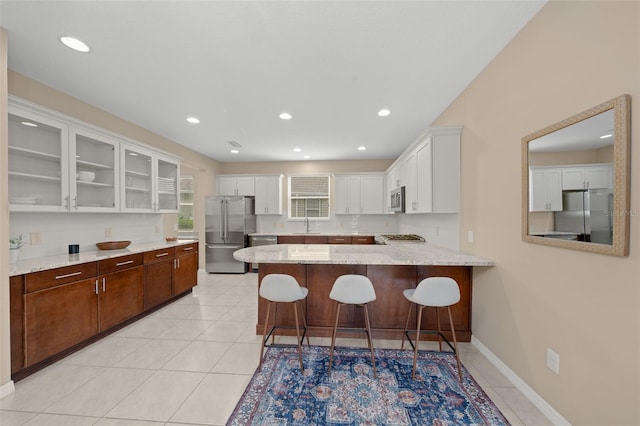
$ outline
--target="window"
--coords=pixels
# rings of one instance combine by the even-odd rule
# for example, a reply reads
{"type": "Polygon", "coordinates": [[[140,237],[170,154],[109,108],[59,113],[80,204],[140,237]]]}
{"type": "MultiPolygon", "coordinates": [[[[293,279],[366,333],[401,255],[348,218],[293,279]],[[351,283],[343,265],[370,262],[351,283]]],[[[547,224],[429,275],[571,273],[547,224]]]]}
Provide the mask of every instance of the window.
{"type": "Polygon", "coordinates": [[[178,232],[193,231],[193,201],[194,197],[193,188],[193,176],[180,176],[180,196],[179,203],[178,226],[178,232]]]}
{"type": "Polygon", "coordinates": [[[323,174],[321,175],[294,175],[288,177],[289,209],[289,219],[319,218],[329,219],[329,175],[323,174]]]}

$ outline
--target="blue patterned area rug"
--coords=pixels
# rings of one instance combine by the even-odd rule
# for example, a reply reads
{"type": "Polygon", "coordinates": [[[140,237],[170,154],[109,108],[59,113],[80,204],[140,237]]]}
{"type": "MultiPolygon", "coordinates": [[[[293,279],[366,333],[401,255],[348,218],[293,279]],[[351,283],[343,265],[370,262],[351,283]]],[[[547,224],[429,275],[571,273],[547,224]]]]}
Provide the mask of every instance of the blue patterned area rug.
{"type": "Polygon", "coordinates": [[[419,354],[416,380],[412,379],[413,352],[409,350],[376,349],[377,378],[373,378],[369,351],[355,348],[336,348],[331,376],[327,375],[329,348],[320,346],[304,347],[303,357],[304,373],[300,371],[296,347],[272,347],[267,350],[261,371],[257,370],[226,425],[459,425],[509,425],[507,421],[463,366],[463,384],[459,383],[455,357],[452,353],[424,352],[419,354]]]}

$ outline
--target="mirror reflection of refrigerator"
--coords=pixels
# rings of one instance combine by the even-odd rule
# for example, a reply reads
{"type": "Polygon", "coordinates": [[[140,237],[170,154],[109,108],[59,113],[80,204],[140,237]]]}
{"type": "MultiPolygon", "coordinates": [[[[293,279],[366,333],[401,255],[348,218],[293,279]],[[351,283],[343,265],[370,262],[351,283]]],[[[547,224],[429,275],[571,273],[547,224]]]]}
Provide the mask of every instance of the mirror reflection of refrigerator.
{"type": "Polygon", "coordinates": [[[248,234],[256,232],[256,221],[254,201],[254,197],[232,196],[215,196],[205,198],[205,243],[206,273],[244,273],[248,271],[248,264],[234,259],[233,254],[236,250],[248,247],[248,234]]]}
{"type": "Polygon", "coordinates": [[[610,189],[595,189],[597,190],[574,191],[563,191],[563,211],[555,212],[555,231],[574,232],[581,235],[585,241],[602,244],[612,244],[613,229],[612,226],[612,215],[613,195],[610,189]]]}

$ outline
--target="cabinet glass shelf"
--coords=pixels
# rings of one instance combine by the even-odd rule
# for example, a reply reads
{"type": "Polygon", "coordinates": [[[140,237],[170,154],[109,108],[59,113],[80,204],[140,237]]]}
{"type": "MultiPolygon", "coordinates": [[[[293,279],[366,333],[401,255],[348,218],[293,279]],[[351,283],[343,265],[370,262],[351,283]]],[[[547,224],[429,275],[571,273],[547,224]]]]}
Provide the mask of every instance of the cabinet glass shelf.
{"type": "Polygon", "coordinates": [[[147,178],[149,178],[151,175],[148,173],[139,172],[131,170],[126,170],[126,175],[142,177],[147,178]]]}
{"type": "Polygon", "coordinates": [[[32,174],[16,172],[10,172],[7,174],[11,177],[15,177],[33,180],[45,181],[54,182],[60,182],[62,178],[58,177],[55,177],[47,176],[32,174]]]}
{"type": "Polygon", "coordinates": [[[81,181],[79,180],[75,182],[79,185],[87,186],[109,188],[113,188],[113,185],[99,182],[93,182],[81,181]]]}
{"type": "Polygon", "coordinates": [[[83,168],[87,168],[101,170],[113,170],[113,166],[85,161],[80,160],[76,160],[76,164],[77,166],[81,166],[83,168]]]}
{"type": "Polygon", "coordinates": [[[33,150],[23,148],[14,146],[9,146],[8,148],[9,152],[11,152],[26,156],[33,158],[37,158],[46,160],[55,161],[59,162],[61,159],[60,155],[51,154],[33,150]]]}
{"type": "Polygon", "coordinates": [[[150,192],[150,189],[134,187],[126,187],[125,189],[128,191],[137,192],[141,192],[146,193],[150,192]]]}

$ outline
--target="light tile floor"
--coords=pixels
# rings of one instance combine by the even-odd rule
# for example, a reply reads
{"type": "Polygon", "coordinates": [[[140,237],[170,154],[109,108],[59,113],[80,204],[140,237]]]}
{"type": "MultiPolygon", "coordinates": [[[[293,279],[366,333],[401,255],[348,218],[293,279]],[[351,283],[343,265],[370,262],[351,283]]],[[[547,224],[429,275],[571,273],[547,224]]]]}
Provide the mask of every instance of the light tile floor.
{"type": "MultiPolygon", "coordinates": [[[[224,425],[242,394],[258,363],[260,337],[255,335],[257,312],[257,274],[232,275],[199,273],[199,284],[191,294],[106,338],[17,383],[15,392],[0,400],[0,422],[2,426],[25,425],[67,426],[80,425],[115,426],[224,425]]],[[[460,351],[463,364],[513,425],[550,425],[549,421],[470,343],[461,343],[460,351]]],[[[373,340],[376,347],[399,348],[399,341],[373,340]]],[[[339,345],[364,346],[364,339],[339,339],[339,345]]],[[[330,344],[330,338],[311,338],[311,344],[330,344]]]]}

